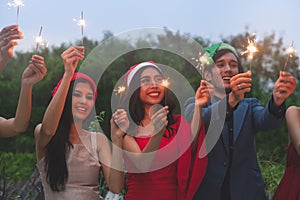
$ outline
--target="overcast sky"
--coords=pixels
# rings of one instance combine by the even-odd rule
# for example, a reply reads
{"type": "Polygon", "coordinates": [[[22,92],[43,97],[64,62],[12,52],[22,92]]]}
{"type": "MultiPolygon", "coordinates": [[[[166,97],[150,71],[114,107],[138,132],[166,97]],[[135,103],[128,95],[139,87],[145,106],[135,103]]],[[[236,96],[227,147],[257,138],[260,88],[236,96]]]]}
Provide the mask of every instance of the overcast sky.
{"type": "MultiPolygon", "coordinates": [[[[34,36],[38,35],[40,26],[43,26],[43,35],[50,45],[58,46],[62,43],[73,43],[81,38],[80,27],[72,20],[79,17],[82,10],[87,24],[83,34],[90,39],[99,40],[103,39],[103,31],[108,30],[116,35],[120,33],[134,29],[146,27],[157,27],[161,28],[165,27],[183,33],[189,33],[193,36],[200,36],[216,42],[220,41],[220,37],[225,37],[245,32],[247,26],[249,32],[255,32],[259,39],[274,32],[277,37],[283,37],[287,47],[294,40],[296,49],[298,48],[297,54],[299,57],[300,45],[300,0],[253,0],[249,1],[237,0],[218,1],[214,0],[154,0],[150,1],[136,0],[110,0],[106,1],[100,0],[24,0],[25,7],[21,7],[18,21],[25,38],[16,49],[25,51],[34,47],[34,36]]],[[[16,8],[10,8],[7,4],[10,0],[0,0],[0,24],[1,28],[6,25],[15,24],[17,20],[16,8]]]]}

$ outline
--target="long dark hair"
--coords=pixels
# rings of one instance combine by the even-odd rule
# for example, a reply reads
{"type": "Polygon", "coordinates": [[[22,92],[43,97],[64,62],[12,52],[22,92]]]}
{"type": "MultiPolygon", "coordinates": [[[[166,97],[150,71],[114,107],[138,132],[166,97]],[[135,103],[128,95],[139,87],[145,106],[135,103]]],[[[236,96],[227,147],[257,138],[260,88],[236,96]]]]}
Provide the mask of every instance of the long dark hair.
{"type": "MultiPolygon", "coordinates": [[[[154,67],[150,66],[146,67],[144,67],[136,72],[136,73],[132,79],[125,95],[124,96],[121,100],[121,106],[129,113],[131,118],[134,123],[129,123],[131,124],[130,128],[132,129],[137,125],[142,125],[143,127],[142,121],[145,115],[144,103],[141,101],[140,96],[140,78],[142,73],[146,68],[150,67],[156,70],[162,75],[161,72],[154,67]],[[128,104],[129,101],[129,106],[128,104]]],[[[164,137],[169,137],[173,135],[175,131],[171,128],[171,124],[172,125],[176,122],[173,116],[173,111],[176,107],[169,90],[167,87],[164,98],[162,100],[159,104],[162,106],[166,106],[166,104],[169,108],[169,113],[167,114],[167,118],[168,122],[167,129],[168,134],[164,133],[164,137]]]]}
{"type": "MultiPolygon", "coordinates": [[[[55,133],[45,148],[45,168],[47,181],[53,191],[63,191],[65,188],[65,184],[68,178],[68,172],[66,160],[66,155],[70,150],[73,146],[69,139],[69,136],[72,123],[74,123],[72,112],[72,95],[74,86],[79,82],[89,83],[92,89],[93,87],[91,83],[85,79],[78,79],[71,81],[70,85],[62,113],[57,129],[55,133]]],[[[88,117],[85,121],[90,119],[88,117]]]]}

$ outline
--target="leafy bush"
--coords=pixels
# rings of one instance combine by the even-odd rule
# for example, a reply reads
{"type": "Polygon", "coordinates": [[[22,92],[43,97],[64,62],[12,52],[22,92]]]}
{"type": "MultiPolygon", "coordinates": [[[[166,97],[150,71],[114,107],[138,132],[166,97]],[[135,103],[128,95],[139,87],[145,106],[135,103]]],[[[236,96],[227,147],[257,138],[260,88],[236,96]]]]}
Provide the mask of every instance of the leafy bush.
{"type": "MultiPolygon", "coordinates": [[[[264,179],[265,184],[265,188],[266,192],[270,199],[273,197],[274,193],[276,190],[283,175],[285,168],[285,160],[281,161],[283,162],[277,162],[273,160],[275,159],[274,157],[270,157],[270,158],[266,160],[262,159],[259,159],[259,164],[261,169],[262,175],[264,179]]],[[[259,158],[261,155],[262,154],[259,154],[259,158]]],[[[277,151],[274,151],[274,155],[275,153],[277,151]]]]}
{"type": "Polygon", "coordinates": [[[34,153],[18,153],[14,154],[14,153],[9,152],[7,153],[1,153],[0,156],[0,181],[5,181],[8,183],[13,183],[18,181],[27,180],[30,176],[35,167],[36,162],[36,158],[34,153]]]}

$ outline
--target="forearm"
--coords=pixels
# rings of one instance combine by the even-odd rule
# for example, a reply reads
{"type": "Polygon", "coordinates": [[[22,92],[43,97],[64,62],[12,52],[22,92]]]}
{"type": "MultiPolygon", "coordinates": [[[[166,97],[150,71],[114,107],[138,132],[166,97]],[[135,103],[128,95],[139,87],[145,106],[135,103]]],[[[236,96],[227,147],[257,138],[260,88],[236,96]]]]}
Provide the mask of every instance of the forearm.
{"type": "Polygon", "coordinates": [[[117,194],[121,193],[124,186],[124,179],[123,152],[122,150],[123,146],[123,140],[121,139],[117,141],[113,141],[112,148],[112,163],[110,169],[109,184],[110,182],[109,187],[110,191],[116,194],[117,194]]]}
{"type": "Polygon", "coordinates": [[[7,64],[8,64],[9,60],[4,60],[0,54],[0,73],[3,71],[7,64]]]}
{"type": "Polygon", "coordinates": [[[149,141],[145,147],[141,152],[142,153],[148,153],[152,152],[157,151],[160,145],[160,143],[164,133],[164,129],[162,130],[151,137],[149,141]]]}
{"type": "Polygon", "coordinates": [[[10,60],[9,56],[8,58],[4,57],[3,58],[3,54],[2,56],[0,51],[0,74],[9,62],[10,60]]]}
{"type": "Polygon", "coordinates": [[[0,125],[0,136],[5,137],[11,137],[25,131],[28,127],[30,120],[31,109],[32,95],[32,86],[22,84],[21,88],[17,107],[15,115],[15,117],[9,119],[1,118],[0,125]]]}
{"type": "Polygon", "coordinates": [[[191,139],[193,140],[192,144],[192,148],[193,152],[196,151],[197,147],[197,143],[199,134],[201,128],[202,120],[202,107],[195,104],[193,116],[191,123],[191,129],[190,131],[191,135],[191,139]]]}
{"type": "Polygon", "coordinates": [[[278,118],[283,118],[285,114],[286,108],[286,106],[284,102],[282,104],[278,105],[276,104],[274,100],[274,96],[272,95],[270,102],[269,100],[268,108],[271,114],[272,113],[274,115],[278,118]]]}
{"type": "Polygon", "coordinates": [[[15,130],[18,132],[24,132],[28,127],[30,120],[32,105],[32,89],[33,85],[22,84],[21,88],[20,95],[18,102],[18,105],[15,116],[14,123],[15,130]]]}
{"type": "Polygon", "coordinates": [[[41,130],[44,134],[49,135],[53,135],[55,132],[58,126],[64,107],[66,99],[67,94],[69,89],[70,83],[72,76],[69,76],[64,74],[62,81],[58,89],[47,108],[42,121],[42,125],[41,130]]]}
{"type": "Polygon", "coordinates": [[[185,102],[184,107],[184,115],[188,122],[191,122],[193,117],[195,102],[195,98],[193,97],[191,98],[190,98],[185,102]]]}
{"type": "MultiPolygon", "coordinates": [[[[138,170],[138,172],[148,172],[150,168],[151,169],[153,161],[155,157],[161,141],[163,132],[162,130],[161,132],[156,134],[150,138],[145,147],[144,147],[142,151],[133,136],[127,135],[124,137],[123,148],[127,158],[128,158],[135,167],[133,170],[138,170]]],[[[127,170],[132,171],[132,168],[127,170]]]]}

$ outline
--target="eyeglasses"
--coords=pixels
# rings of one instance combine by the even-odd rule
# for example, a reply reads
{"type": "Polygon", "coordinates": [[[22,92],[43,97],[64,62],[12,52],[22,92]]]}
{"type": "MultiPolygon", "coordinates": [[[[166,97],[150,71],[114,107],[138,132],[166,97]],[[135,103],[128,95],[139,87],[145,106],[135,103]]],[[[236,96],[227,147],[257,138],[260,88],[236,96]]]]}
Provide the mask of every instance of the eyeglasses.
{"type": "Polygon", "coordinates": [[[141,87],[142,86],[151,86],[152,84],[161,85],[163,80],[163,77],[161,76],[155,76],[153,79],[149,77],[142,77],[140,80],[141,87]]]}

